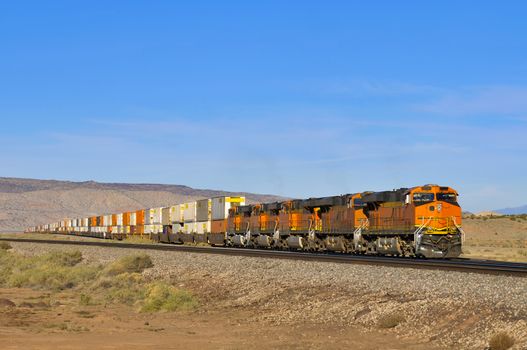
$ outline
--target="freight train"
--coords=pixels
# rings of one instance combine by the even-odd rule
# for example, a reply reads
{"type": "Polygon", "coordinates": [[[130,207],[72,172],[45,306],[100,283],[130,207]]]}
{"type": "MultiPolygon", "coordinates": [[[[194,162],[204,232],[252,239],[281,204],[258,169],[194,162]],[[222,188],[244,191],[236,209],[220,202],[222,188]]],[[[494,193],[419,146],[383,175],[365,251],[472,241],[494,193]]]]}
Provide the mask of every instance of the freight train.
{"type": "Polygon", "coordinates": [[[366,192],[319,198],[300,199],[245,205],[245,197],[223,196],[160,208],[145,209],[117,214],[63,220],[55,223],[28,228],[25,232],[57,233],[114,239],[121,239],[132,236],[147,237],[157,242],[180,244],[201,242],[208,245],[268,249],[297,250],[313,252],[329,251],[341,253],[434,258],[454,258],[461,254],[464,234],[461,225],[461,209],[457,201],[458,193],[448,186],[425,185],[417,187],[378,192],[366,192]]]}

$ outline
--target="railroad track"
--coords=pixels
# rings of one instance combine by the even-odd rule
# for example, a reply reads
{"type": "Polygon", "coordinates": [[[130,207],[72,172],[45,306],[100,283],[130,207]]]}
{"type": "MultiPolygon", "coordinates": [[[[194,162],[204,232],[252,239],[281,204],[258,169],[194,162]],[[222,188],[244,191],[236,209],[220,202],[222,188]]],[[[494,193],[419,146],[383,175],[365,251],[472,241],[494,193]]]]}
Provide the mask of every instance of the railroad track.
{"type": "Polygon", "coordinates": [[[369,256],[361,256],[332,253],[313,253],[290,251],[284,251],[242,248],[212,247],[205,247],[186,245],[162,244],[147,244],[127,243],[111,241],[91,241],[57,240],[18,238],[0,238],[0,241],[35,243],[65,245],[74,245],[121,248],[126,249],[136,249],[166,251],[180,251],[184,252],[242,256],[287,259],[313,261],[391,266],[413,268],[435,269],[450,270],[468,272],[520,276],[527,277],[527,263],[517,263],[488,260],[480,260],[459,258],[446,260],[369,256]]]}

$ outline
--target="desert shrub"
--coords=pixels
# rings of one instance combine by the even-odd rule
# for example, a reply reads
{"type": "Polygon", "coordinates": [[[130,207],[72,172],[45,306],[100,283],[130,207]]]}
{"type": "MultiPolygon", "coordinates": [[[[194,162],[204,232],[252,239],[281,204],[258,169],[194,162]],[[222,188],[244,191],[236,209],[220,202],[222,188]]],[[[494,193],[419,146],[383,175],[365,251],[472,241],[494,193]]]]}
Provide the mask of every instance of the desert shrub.
{"type": "Polygon", "coordinates": [[[16,254],[5,253],[0,255],[0,284],[5,286],[14,287],[27,287],[41,289],[61,290],[75,287],[86,281],[93,279],[97,274],[97,267],[76,265],[82,260],[81,252],[75,251],[73,252],[54,252],[38,256],[30,257],[26,257],[16,254]]]}
{"type": "Polygon", "coordinates": [[[146,254],[142,253],[133,255],[125,256],[111,263],[105,270],[105,274],[112,276],[117,275],[124,273],[139,273],[143,272],[147,268],[153,267],[152,259],[146,254]]]}
{"type": "Polygon", "coordinates": [[[391,328],[395,327],[401,323],[405,321],[405,319],[403,315],[399,313],[395,312],[389,314],[381,316],[378,321],[378,326],[381,328],[391,328]]]}
{"type": "Polygon", "coordinates": [[[8,250],[12,248],[12,247],[9,243],[4,241],[0,241],[0,250],[8,250]]]}
{"type": "Polygon", "coordinates": [[[505,332],[499,332],[492,336],[489,342],[489,346],[490,350],[505,350],[511,348],[514,344],[514,339],[505,332]]]}
{"type": "Polygon", "coordinates": [[[60,251],[56,251],[46,254],[41,257],[42,262],[47,263],[58,266],[71,267],[76,265],[82,261],[82,253],[79,251],[72,251],[68,252],[60,251]]]}
{"type": "Polygon", "coordinates": [[[101,294],[107,303],[114,302],[130,305],[133,305],[138,301],[143,299],[145,294],[143,277],[138,273],[123,273],[116,276],[100,276],[98,280],[91,286],[90,290],[95,294],[101,294]]]}
{"type": "Polygon", "coordinates": [[[91,296],[87,294],[81,293],[80,295],[79,304],[84,306],[91,305],[92,303],[92,298],[91,296]]]}
{"type": "Polygon", "coordinates": [[[67,267],[51,265],[40,265],[32,268],[20,271],[13,271],[10,277],[7,281],[8,285],[14,287],[27,287],[41,289],[61,290],[68,289],[78,286],[84,282],[92,280],[97,274],[97,268],[86,266],[67,267]]]}
{"type": "Polygon", "coordinates": [[[129,305],[141,305],[141,311],[148,312],[184,310],[194,309],[198,304],[193,295],[189,292],[177,289],[170,285],[163,282],[148,283],[141,273],[144,269],[154,266],[149,256],[145,254],[137,254],[123,257],[110,264],[103,270],[100,266],[79,264],[82,260],[82,255],[79,251],[65,252],[54,252],[38,256],[28,257],[0,249],[0,286],[15,287],[26,287],[56,291],[72,288],[76,288],[80,305],[92,305],[100,302],[111,303],[119,303],[129,305]]]}
{"type": "Polygon", "coordinates": [[[149,285],[147,289],[141,311],[146,312],[168,311],[185,310],[190,310],[196,308],[198,304],[196,299],[190,292],[178,289],[170,285],[163,282],[157,282],[149,285]]]}

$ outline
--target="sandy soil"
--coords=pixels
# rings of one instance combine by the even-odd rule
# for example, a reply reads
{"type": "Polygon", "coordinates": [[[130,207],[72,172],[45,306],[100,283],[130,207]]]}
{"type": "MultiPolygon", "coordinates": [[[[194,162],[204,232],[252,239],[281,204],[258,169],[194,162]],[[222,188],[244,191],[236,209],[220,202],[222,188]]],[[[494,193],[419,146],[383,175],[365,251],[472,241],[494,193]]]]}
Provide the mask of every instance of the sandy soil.
{"type": "Polygon", "coordinates": [[[466,233],[466,239],[464,249],[464,257],[523,262],[527,262],[527,220],[516,218],[505,217],[495,218],[476,217],[474,218],[463,218],[463,226],[466,233]]]}
{"type": "MultiPolygon", "coordinates": [[[[153,266],[142,273],[147,281],[168,281],[175,287],[192,292],[199,302],[198,308],[191,312],[148,314],[138,312],[139,306],[81,305],[80,291],[70,290],[56,294],[30,290],[0,289],[0,297],[12,301],[0,303],[0,336],[2,344],[25,349],[29,343],[33,348],[101,348],[103,344],[109,348],[130,348],[130,344],[160,348],[331,348],[388,349],[484,349],[493,333],[505,331],[516,339],[516,349],[523,349],[527,344],[527,278],[406,268],[313,262],[178,252],[150,251],[153,266]],[[382,328],[379,322],[392,314],[403,317],[393,328],[382,328]]],[[[55,251],[80,250],[84,264],[107,265],[123,256],[141,252],[141,250],[12,242],[13,252],[29,256],[55,251]]]]}
{"type": "Polygon", "coordinates": [[[367,332],[351,327],[328,323],[295,324],[288,326],[275,326],[259,322],[246,322],[259,310],[252,308],[241,308],[228,311],[202,310],[195,312],[185,312],[152,314],[138,313],[133,307],[119,306],[79,306],[76,298],[71,292],[52,296],[48,293],[26,289],[0,289],[0,321],[0,339],[3,349],[145,349],[265,349],[269,348],[284,349],[338,349],[342,348],[361,349],[437,349],[429,344],[419,343],[419,339],[398,339],[393,334],[371,331],[367,332]],[[6,306],[6,300],[12,301],[17,306],[6,306]]]}

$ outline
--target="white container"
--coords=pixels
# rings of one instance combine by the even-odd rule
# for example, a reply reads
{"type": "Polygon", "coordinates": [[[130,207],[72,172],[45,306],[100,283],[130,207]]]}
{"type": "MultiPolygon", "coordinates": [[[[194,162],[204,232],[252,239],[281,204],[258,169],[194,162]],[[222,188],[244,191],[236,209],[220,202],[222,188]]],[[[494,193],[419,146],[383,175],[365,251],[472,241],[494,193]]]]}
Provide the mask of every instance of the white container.
{"type": "Polygon", "coordinates": [[[162,208],[151,208],[145,210],[145,225],[161,224],[162,208]]]}
{"type": "Polygon", "coordinates": [[[196,202],[191,202],[183,204],[183,221],[185,222],[189,222],[196,221],[196,202]]]}
{"type": "Polygon", "coordinates": [[[229,209],[233,207],[241,205],[245,205],[245,197],[229,197],[224,196],[212,198],[212,220],[219,220],[226,219],[228,216],[229,209]]]}
{"type": "Polygon", "coordinates": [[[172,223],[176,223],[183,222],[183,211],[184,205],[180,204],[176,204],[178,205],[171,206],[170,209],[170,218],[172,223]]]}
{"type": "Polygon", "coordinates": [[[196,222],[185,222],[181,231],[184,233],[195,233],[196,231],[196,222]]]}
{"type": "Polygon", "coordinates": [[[104,215],[103,218],[103,226],[108,227],[108,226],[112,226],[112,215],[104,215]]]}
{"type": "Polygon", "coordinates": [[[183,227],[180,223],[176,223],[172,225],[172,233],[175,233],[182,232],[183,228],[183,227]]]}
{"type": "Polygon", "coordinates": [[[136,224],[136,212],[131,212],[130,215],[130,226],[135,226],[136,224]]]}
{"type": "Polygon", "coordinates": [[[171,216],[171,207],[165,207],[163,208],[162,209],[162,225],[171,225],[172,221],[171,216]]]}
{"type": "Polygon", "coordinates": [[[196,221],[204,221],[211,220],[211,199],[203,199],[201,200],[197,200],[196,203],[196,221]]]}
{"type": "Polygon", "coordinates": [[[118,226],[122,226],[123,224],[123,214],[121,213],[119,214],[117,214],[117,224],[118,226]]]}
{"type": "Polygon", "coordinates": [[[198,221],[200,222],[196,222],[196,232],[199,234],[210,233],[211,229],[211,222],[209,221],[198,221]]]}

